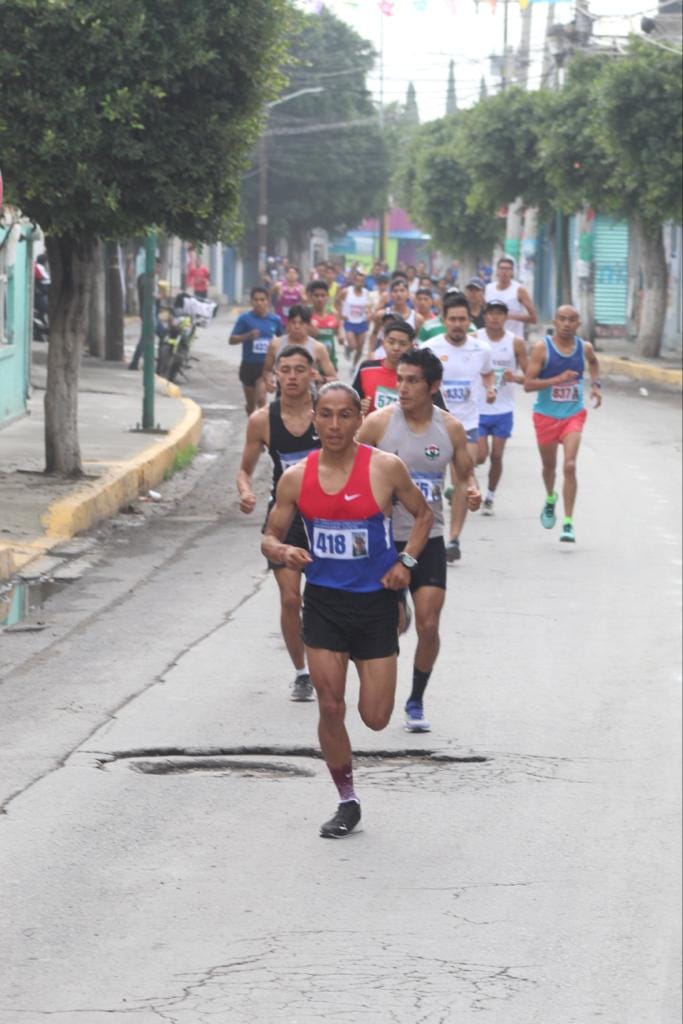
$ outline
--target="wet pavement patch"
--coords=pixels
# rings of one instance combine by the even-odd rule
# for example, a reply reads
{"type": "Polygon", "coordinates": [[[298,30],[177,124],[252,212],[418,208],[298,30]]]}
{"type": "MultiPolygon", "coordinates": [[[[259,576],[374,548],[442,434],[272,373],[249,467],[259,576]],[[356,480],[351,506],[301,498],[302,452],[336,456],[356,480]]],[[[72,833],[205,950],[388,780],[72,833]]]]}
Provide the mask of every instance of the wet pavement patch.
{"type": "MultiPolygon", "coordinates": [[[[31,614],[41,609],[49,598],[63,590],[69,584],[47,579],[40,579],[29,582],[16,582],[0,588],[0,628],[5,628],[7,632],[18,631],[28,628],[20,624],[31,614]]],[[[33,624],[31,628],[42,628],[43,624],[39,622],[33,624]]]]}

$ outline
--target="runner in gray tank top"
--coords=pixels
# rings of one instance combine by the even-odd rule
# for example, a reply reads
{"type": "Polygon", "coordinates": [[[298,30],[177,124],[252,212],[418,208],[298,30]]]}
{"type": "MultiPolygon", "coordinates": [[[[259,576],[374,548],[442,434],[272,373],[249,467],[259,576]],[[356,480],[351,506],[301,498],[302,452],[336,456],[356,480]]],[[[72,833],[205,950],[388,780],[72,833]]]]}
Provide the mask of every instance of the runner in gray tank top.
{"type": "MultiPolygon", "coordinates": [[[[399,402],[369,415],[365,420],[359,434],[359,441],[397,455],[404,461],[413,480],[425,497],[434,515],[434,521],[427,544],[412,569],[410,588],[414,606],[418,642],[414,659],[412,691],[405,705],[405,729],[410,732],[427,732],[431,727],[424,714],[424,693],[439,652],[439,620],[445,600],[447,562],[444,534],[452,535],[452,525],[446,530],[442,497],[446,470],[450,463],[457,483],[467,489],[469,510],[476,511],[481,501],[480,492],[470,483],[474,468],[463,426],[452,415],[432,405],[432,397],[440,388],[444,365],[428,348],[405,352],[399,362],[397,374],[399,402]]],[[[396,547],[402,550],[411,532],[414,519],[398,505],[393,514],[393,528],[396,547]]]]}

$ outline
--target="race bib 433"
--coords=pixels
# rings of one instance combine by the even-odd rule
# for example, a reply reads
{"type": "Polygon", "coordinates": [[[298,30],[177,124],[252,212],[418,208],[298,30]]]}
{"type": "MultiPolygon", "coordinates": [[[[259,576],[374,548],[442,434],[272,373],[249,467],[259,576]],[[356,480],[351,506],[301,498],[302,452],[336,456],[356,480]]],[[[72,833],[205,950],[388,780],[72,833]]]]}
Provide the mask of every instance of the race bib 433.
{"type": "Polygon", "coordinates": [[[471,381],[467,380],[460,380],[456,381],[445,381],[442,387],[443,394],[447,403],[461,403],[469,401],[471,393],[471,381]]]}

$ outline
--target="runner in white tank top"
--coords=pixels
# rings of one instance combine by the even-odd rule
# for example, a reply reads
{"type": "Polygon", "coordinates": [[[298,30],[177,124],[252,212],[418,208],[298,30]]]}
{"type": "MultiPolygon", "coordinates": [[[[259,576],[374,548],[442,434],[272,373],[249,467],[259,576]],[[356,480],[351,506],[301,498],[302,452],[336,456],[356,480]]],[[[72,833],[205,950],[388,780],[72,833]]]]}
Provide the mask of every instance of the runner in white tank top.
{"type": "Polygon", "coordinates": [[[526,289],[518,281],[513,278],[514,270],[514,261],[509,257],[502,257],[498,261],[496,269],[496,280],[487,284],[485,292],[486,302],[497,300],[504,302],[508,308],[508,317],[505,323],[505,329],[519,336],[524,336],[524,325],[536,323],[538,319],[537,313],[532,300],[526,289]]]}
{"type": "MultiPolygon", "coordinates": [[[[484,389],[488,405],[495,401],[495,377],[492,366],[490,345],[473,335],[469,334],[470,319],[468,302],[465,297],[453,296],[448,302],[443,315],[445,334],[431,340],[427,347],[443,362],[443,382],[441,391],[448,411],[457,418],[466,431],[469,451],[475,464],[478,456],[479,426],[478,395],[484,389]]],[[[461,559],[460,536],[467,514],[467,494],[453,479],[455,490],[449,487],[445,496],[452,501],[453,510],[451,539],[447,548],[447,558],[449,562],[461,559]]]]}
{"type": "Polygon", "coordinates": [[[508,311],[506,304],[500,300],[491,300],[484,308],[485,327],[477,331],[477,336],[488,344],[491,350],[493,368],[495,376],[496,398],[492,405],[480,400],[479,441],[477,464],[484,465],[490,456],[488,488],[482,508],[483,515],[492,515],[496,489],[502,475],[504,447],[513,430],[514,396],[515,386],[523,384],[528,361],[525,342],[522,338],[505,329],[504,325],[508,311]],[[489,437],[491,437],[491,447],[489,450],[489,437]]]}
{"type": "Polygon", "coordinates": [[[348,359],[353,354],[353,367],[357,367],[363,354],[369,326],[370,294],[365,287],[365,276],[362,270],[358,269],[353,272],[352,284],[339,292],[335,298],[335,307],[343,320],[346,339],[345,354],[348,359]]]}

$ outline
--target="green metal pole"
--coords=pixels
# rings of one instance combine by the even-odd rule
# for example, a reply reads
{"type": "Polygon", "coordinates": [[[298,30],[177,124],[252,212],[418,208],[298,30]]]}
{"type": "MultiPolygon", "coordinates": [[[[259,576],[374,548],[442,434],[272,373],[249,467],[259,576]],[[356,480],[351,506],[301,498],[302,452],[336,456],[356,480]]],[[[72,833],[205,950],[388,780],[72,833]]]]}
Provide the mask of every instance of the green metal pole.
{"type": "Polygon", "coordinates": [[[150,232],[145,241],[145,279],[143,293],[143,402],[142,425],[143,430],[150,430],[154,428],[155,422],[154,398],[155,376],[155,328],[154,289],[156,254],[156,234],[150,232]]]}

